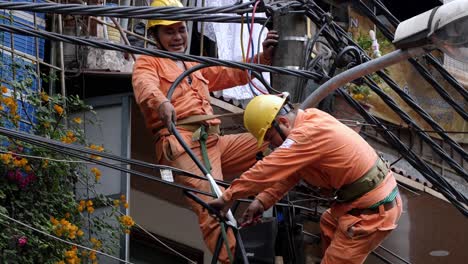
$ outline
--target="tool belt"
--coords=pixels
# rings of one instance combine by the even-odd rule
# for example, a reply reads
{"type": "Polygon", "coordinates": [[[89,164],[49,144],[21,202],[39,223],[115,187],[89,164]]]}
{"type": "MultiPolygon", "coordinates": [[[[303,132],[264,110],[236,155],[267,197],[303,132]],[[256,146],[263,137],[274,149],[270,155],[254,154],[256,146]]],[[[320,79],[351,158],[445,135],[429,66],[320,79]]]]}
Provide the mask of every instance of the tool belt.
{"type": "MultiPolygon", "coordinates": [[[[205,126],[205,130],[208,135],[216,134],[220,134],[220,125],[211,125],[205,124],[204,120],[205,121],[217,118],[223,115],[195,115],[183,119],[177,120],[176,128],[181,129],[187,130],[193,132],[192,141],[198,141],[200,137],[201,130],[201,126],[205,126]]],[[[170,135],[169,131],[164,127],[159,127],[152,130],[153,135],[155,135],[157,142],[160,137],[170,135]]]]}
{"type": "Polygon", "coordinates": [[[350,184],[344,186],[335,192],[337,197],[336,201],[342,203],[350,202],[362,196],[372,190],[380,184],[385,178],[389,171],[389,169],[385,162],[379,157],[373,167],[367,171],[364,175],[354,182],[350,184]]]}

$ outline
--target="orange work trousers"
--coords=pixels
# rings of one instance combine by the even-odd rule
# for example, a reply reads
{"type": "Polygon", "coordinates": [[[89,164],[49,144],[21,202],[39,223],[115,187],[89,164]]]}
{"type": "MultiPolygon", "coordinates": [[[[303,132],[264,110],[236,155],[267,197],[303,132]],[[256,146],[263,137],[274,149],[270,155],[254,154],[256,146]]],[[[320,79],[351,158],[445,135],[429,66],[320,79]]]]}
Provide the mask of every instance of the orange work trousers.
{"type": "Polygon", "coordinates": [[[386,211],[383,206],[379,206],[379,212],[372,214],[362,214],[358,216],[347,214],[337,218],[332,215],[329,208],[322,216],[320,222],[320,226],[322,234],[322,246],[324,254],[321,264],[358,264],[363,263],[369,254],[389,235],[391,231],[397,227],[397,223],[401,215],[402,209],[402,204],[400,196],[398,194],[396,206],[386,211]]]}
{"type": "MultiPolygon", "coordinates": [[[[231,181],[254,165],[256,161],[256,153],[265,149],[267,145],[259,149],[257,146],[257,140],[249,133],[220,136],[211,134],[207,140],[207,150],[211,166],[211,174],[215,179],[231,181]]],[[[179,168],[202,176],[202,173],[193,161],[176,140],[174,136],[169,136],[160,139],[157,144],[156,151],[162,151],[163,155],[159,155],[159,163],[179,168]]],[[[189,199],[187,199],[193,210],[197,215],[201,231],[207,246],[213,253],[221,230],[218,222],[212,217],[198,204],[189,199]]],[[[175,179],[177,182],[199,190],[211,193],[211,188],[208,181],[191,178],[183,176],[175,179]]],[[[199,159],[204,165],[199,143],[192,141],[192,132],[180,130],[181,135],[199,159]]],[[[231,251],[234,255],[236,243],[234,235],[230,229],[227,235],[231,251]]],[[[229,263],[229,259],[224,243],[218,259],[223,263],[229,263]]],[[[205,201],[214,199],[203,195],[198,196],[205,201]]]]}

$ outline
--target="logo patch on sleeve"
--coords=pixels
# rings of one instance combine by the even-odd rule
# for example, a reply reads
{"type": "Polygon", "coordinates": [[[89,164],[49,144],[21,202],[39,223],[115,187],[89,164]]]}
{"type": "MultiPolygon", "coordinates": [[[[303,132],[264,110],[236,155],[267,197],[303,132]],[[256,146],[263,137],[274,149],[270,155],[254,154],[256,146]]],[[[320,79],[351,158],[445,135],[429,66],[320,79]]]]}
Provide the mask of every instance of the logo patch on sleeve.
{"type": "Polygon", "coordinates": [[[279,148],[289,148],[295,143],[297,143],[294,140],[287,138],[279,148]]]}

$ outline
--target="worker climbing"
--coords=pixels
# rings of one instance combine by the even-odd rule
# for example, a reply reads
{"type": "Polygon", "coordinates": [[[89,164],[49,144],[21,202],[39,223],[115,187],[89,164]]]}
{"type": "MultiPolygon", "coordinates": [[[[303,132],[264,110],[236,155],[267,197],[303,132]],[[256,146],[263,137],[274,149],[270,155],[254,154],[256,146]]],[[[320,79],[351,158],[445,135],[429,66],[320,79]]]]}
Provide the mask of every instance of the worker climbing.
{"type": "MultiPolygon", "coordinates": [[[[178,76],[188,69],[197,65],[196,63],[148,56],[140,56],[135,63],[132,79],[135,98],[144,116],[146,124],[156,138],[156,163],[172,166],[195,173],[200,174],[200,171],[192,160],[169,130],[172,122],[176,123],[177,127],[185,142],[205,164],[215,179],[224,180],[231,180],[249,168],[256,162],[257,144],[255,138],[248,133],[220,136],[220,119],[209,119],[213,112],[209,99],[209,92],[247,84],[250,78],[245,70],[235,69],[224,67],[208,67],[195,72],[179,85],[173,94],[171,102],[167,97],[168,89],[178,76]]],[[[157,48],[171,52],[184,53],[187,47],[187,30],[185,22],[164,20],[148,20],[147,30],[157,43],[157,48]]],[[[193,211],[197,214],[202,234],[209,249],[213,252],[221,231],[218,223],[202,210],[201,206],[193,201],[189,201],[193,211]]],[[[270,31],[263,43],[263,52],[255,56],[255,62],[259,59],[262,64],[270,64],[274,49],[278,41],[278,34],[274,31],[270,31]]],[[[208,182],[197,179],[181,177],[175,179],[180,183],[203,191],[210,192],[210,186],[208,182]]],[[[230,250],[226,251],[224,247],[220,254],[220,262],[229,263],[234,251],[236,243],[232,232],[227,232],[227,244],[230,250]]],[[[181,3],[177,0],[154,0],[150,6],[157,7],[163,7],[167,6],[182,7],[181,3]]],[[[264,149],[268,144],[263,144],[264,149]]]]}
{"type": "Polygon", "coordinates": [[[258,194],[243,214],[244,222],[249,224],[266,209],[270,208],[301,180],[311,185],[330,191],[337,196],[330,209],[322,214],[320,224],[323,252],[322,264],[363,263],[369,253],[377,247],[396,226],[402,211],[402,207],[396,181],[392,173],[370,145],[355,132],[330,115],[315,108],[303,110],[291,110],[285,106],[286,99],[273,95],[261,95],[256,97],[247,105],[244,115],[244,124],[247,129],[258,141],[258,147],[266,140],[277,147],[271,154],[260,161],[231,184],[221,197],[208,203],[217,210],[227,210],[234,200],[258,194]]]}

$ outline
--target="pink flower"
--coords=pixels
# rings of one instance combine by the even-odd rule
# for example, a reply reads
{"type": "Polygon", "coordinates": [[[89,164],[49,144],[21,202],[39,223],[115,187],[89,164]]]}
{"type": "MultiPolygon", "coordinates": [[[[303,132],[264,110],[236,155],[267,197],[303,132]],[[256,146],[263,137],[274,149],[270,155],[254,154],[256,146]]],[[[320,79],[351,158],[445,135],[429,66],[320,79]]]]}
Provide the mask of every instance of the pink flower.
{"type": "Polygon", "coordinates": [[[8,178],[10,181],[14,181],[15,179],[15,171],[8,171],[8,175],[7,173],[8,178]]]}
{"type": "Polygon", "coordinates": [[[18,244],[20,247],[24,247],[27,243],[27,237],[23,236],[18,239],[18,244]]]}

